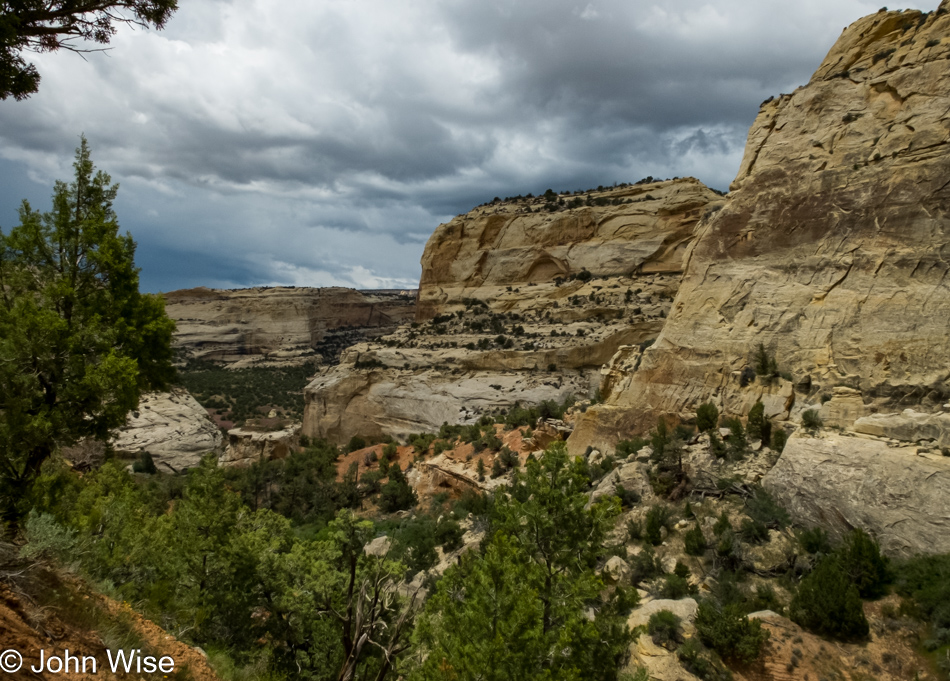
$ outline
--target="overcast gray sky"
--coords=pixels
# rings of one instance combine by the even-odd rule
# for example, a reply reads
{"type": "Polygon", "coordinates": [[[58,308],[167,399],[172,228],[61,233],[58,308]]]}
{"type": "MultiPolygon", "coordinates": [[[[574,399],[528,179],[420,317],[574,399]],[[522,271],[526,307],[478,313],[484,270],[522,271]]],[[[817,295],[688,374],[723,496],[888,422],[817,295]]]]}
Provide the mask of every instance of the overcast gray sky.
{"type": "MultiPolygon", "coordinates": [[[[236,287],[266,284],[372,287],[415,287],[424,243],[438,224],[496,196],[590,187],[644,178],[694,175],[713,187],[725,190],[737,171],[747,132],[762,100],[805,84],[846,25],[878,9],[880,0],[412,0],[180,0],[180,9],[162,32],[121,28],[107,53],[27,55],[43,75],[40,92],[25,102],[0,101],[0,228],[12,227],[22,198],[46,211],[54,179],[70,179],[72,155],[82,132],[88,137],[96,164],[121,184],[117,209],[122,226],[136,238],[143,288],[155,292],[195,286],[236,287]]],[[[907,7],[934,11],[940,0],[911,2],[907,7]]]]}

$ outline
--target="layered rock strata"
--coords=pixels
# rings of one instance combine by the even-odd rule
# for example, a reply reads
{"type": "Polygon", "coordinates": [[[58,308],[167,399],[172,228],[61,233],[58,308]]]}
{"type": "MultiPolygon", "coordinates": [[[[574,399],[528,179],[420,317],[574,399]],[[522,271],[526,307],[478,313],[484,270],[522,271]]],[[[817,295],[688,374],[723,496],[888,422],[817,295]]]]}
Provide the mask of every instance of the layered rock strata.
{"type": "Polygon", "coordinates": [[[545,294],[530,288],[586,271],[596,276],[610,276],[682,272],[684,251],[693,238],[695,225],[706,209],[720,197],[693,177],[623,186],[576,194],[560,194],[530,199],[489,203],[439,226],[427,243],[423,256],[416,317],[418,322],[461,309],[469,297],[487,301],[496,312],[536,306],[536,298],[545,294]]]}
{"type": "Polygon", "coordinates": [[[636,370],[610,379],[623,389],[611,390],[606,405],[588,411],[571,437],[571,451],[610,446],[620,437],[652,427],[658,415],[689,419],[699,403],[712,398],[726,414],[745,414],[747,399],[742,376],[760,342],[800,389],[799,400],[814,400],[840,386],[860,390],[866,405],[878,409],[900,404],[939,405],[950,392],[950,335],[947,321],[950,317],[950,163],[950,0],[944,0],[938,12],[883,12],[861,19],[845,30],[807,86],[764,103],[751,130],[741,168],[722,209],[701,223],[669,319],[655,344],[644,353],[636,370]]]}
{"type": "Polygon", "coordinates": [[[235,428],[228,431],[227,447],[219,459],[219,464],[223,466],[235,466],[246,467],[260,461],[272,460],[286,458],[298,447],[300,424],[291,424],[279,430],[263,431],[250,428],[235,428]]]}
{"type": "Polygon", "coordinates": [[[678,285],[684,250],[700,217],[720,198],[695,180],[685,179],[617,188],[592,195],[592,205],[571,208],[552,197],[553,212],[534,213],[530,201],[489,204],[436,229],[424,254],[419,320],[377,341],[353,346],[343,353],[339,366],[324,369],[306,389],[303,435],[343,441],[357,432],[365,436],[396,435],[437,430],[444,423],[465,423],[491,411],[574,395],[583,398],[596,393],[600,368],[621,346],[643,346],[660,332],[678,285]],[[557,262],[557,267],[545,268],[539,262],[557,262]]]}
{"type": "Polygon", "coordinates": [[[202,288],[175,291],[165,294],[167,314],[178,324],[173,343],[189,358],[244,364],[265,361],[273,363],[299,362],[314,358],[318,351],[333,355],[335,336],[350,334],[353,338],[344,339],[346,345],[357,339],[390,331],[414,317],[414,291],[360,291],[338,287],[326,288],[265,287],[230,290],[202,288]]]}

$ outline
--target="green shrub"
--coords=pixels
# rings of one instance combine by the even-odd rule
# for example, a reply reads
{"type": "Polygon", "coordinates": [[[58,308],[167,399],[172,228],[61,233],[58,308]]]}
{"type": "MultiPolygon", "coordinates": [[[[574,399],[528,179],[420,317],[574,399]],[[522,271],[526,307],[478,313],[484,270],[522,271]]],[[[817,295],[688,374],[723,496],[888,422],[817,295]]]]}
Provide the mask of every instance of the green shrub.
{"type": "Polygon", "coordinates": [[[697,429],[701,432],[708,432],[716,428],[719,420],[719,412],[716,406],[710,401],[699,406],[697,410],[697,429]]]}
{"type": "Polygon", "coordinates": [[[802,426],[807,430],[813,432],[819,429],[824,425],[816,410],[806,410],[802,415],[802,426]]]}
{"type": "Polygon", "coordinates": [[[622,440],[617,443],[615,454],[618,459],[624,459],[635,454],[649,443],[643,438],[636,437],[630,440],[622,440]]]}
{"type": "Polygon", "coordinates": [[[707,651],[703,647],[695,638],[691,638],[678,648],[677,653],[679,659],[685,669],[704,681],[732,681],[733,677],[731,673],[720,661],[707,651]]]}
{"type": "Polygon", "coordinates": [[[687,555],[700,556],[704,554],[707,548],[706,541],[702,531],[698,525],[694,525],[691,529],[686,532],[684,537],[685,551],[687,555]]]}
{"type": "Polygon", "coordinates": [[[738,532],[740,539],[745,542],[751,544],[760,544],[768,541],[769,535],[766,525],[756,520],[744,519],[738,532]]]}
{"type": "Polygon", "coordinates": [[[728,448],[727,453],[729,457],[734,460],[738,460],[744,457],[748,450],[748,445],[745,431],[739,419],[734,418],[725,420],[726,426],[730,431],[727,441],[728,448]]]}
{"type": "Polygon", "coordinates": [[[678,600],[686,597],[695,591],[695,587],[691,587],[686,578],[676,574],[670,574],[665,577],[664,582],[660,589],[659,593],[662,598],[672,600],[678,600]]]}
{"type": "Polygon", "coordinates": [[[464,532],[459,524],[456,520],[449,518],[443,518],[438,523],[435,534],[436,542],[447,552],[454,551],[462,547],[464,532]]]}
{"type": "Polygon", "coordinates": [[[643,526],[641,522],[637,520],[628,520],[626,525],[629,541],[640,541],[643,537],[643,526]]]}
{"type": "Polygon", "coordinates": [[[903,562],[896,568],[896,591],[903,596],[913,598],[921,613],[930,620],[935,629],[950,630],[950,553],[940,555],[918,556],[903,562]]]}
{"type": "Polygon", "coordinates": [[[416,495],[398,464],[393,464],[389,471],[389,481],[381,488],[379,506],[383,512],[390,513],[411,508],[417,503],[416,495]]]}
{"type": "Polygon", "coordinates": [[[727,530],[732,530],[732,526],[726,511],[722,511],[713,528],[713,532],[717,537],[721,537],[727,530]]]}
{"type": "Polygon", "coordinates": [[[651,444],[653,451],[651,459],[655,462],[659,462],[663,459],[665,448],[669,444],[670,440],[666,423],[662,418],[659,417],[656,428],[651,435],[651,444]]]}
{"type": "Polygon", "coordinates": [[[780,428],[773,431],[772,435],[770,448],[774,451],[781,453],[786,445],[788,437],[786,431],[780,428]]]}
{"type": "Polygon", "coordinates": [[[764,412],[764,406],[761,401],[757,401],[749,411],[747,419],[747,431],[750,437],[754,439],[761,439],[760,436],[765,421],[764,412]]]}
{"type": "Polygon", "coordinates": [[[138,459],[133,464],[133,472],[142,474],[153,475],[158,472],[152,456],[148,451],[143,451],[138,459]]]}
{"type": "Polygon", "coordinates": [[[28,541],[20,550],[20,556],[26,559],[31,559],[39,557],[60,561],[64,561],[72,559],[78,543],[76,531],[60,525],[51,514],[32,512],[27,517],[25,531],[28,541]]]}
{"type": "Polygon", "coordinates": [[[867,637],[869,629],[858,590],[835,557],[827,556],[820,560],[814,570],[801,582],[790,606],[790,618],[804,628],[817,634],[843,640],[855,640],[867,637]]]}
{"type": "Polygon", "coordinates": [[[826,554],[831,553],[832,549],[827,532],[820,527],[806,529],[799,533],[798,539],[803,549],[810,554],[826,554]]]}
{"type": "Polygon", "coordinates": [[[647,546],[630,561],[632,585],[636,585],[642,582],[659,576],[663,574],[663,567],[651,546],[647,546]]]}
{"type": "Polygon", "coordinates": [[[680,617],[667,610],[661,610],[651,615],[647,625],[647,630],[655,644],[666,647],[683,641],[680,617]]]}
{"type": "Polygon", "coordinates": [[[756,352],[754,360],[755,373],[760,376],[771,378],[779,375],[779,373],[775,357],[767,352],[762,343],[760,343],[756,352]]]}
{"type": "Polygon", "coordinates": [[[356,451],[365,448],[367,445],[366,440],[362,437],[357,435],[353,435],[349,441],[347,447],[347,451],[350,452],[356,451]]]}
{"type": "Polygon", "coordinates": [[[620,500],[622,508],[628,508],[640,502],[641,498],[640,494],[634,490],[628,490],[619,483],[616,483],[614,493],[620,500]]]}
{"type": "Polygon", "coordinates": [[[654,546],[656,546],[662,543],[662,535],[661,530],[669,523],[670,517],[669,511],[665,506],[659,505],[653,505],[647,513],[644,530],[645,532],[645,539],[654,546]]]}
{"type": "Polygon", "coordinates": [[[769,632],[761,627],[761,621],[748,619],[740,607],[734,604],[723,606],[709,599],[705,599],[700,603],[695,622],[697,632],[701,640],[725,659],[748,665],[760,656],[762,649],[769,638],[769,632]]]}
{"type": "Polygon", "coordinates": [[[772,529],[782,529],[790,523],[790,517],[787,511],[779,505],[769,493],[760,486],[754,488],[752,496],[748,498],[745,504],[745,511],[752,519],[772,529]]]}
{"type": "Polygon", "coordinates": [[[767,610],[772,610],[773,612],[782,613],[784,607],[777,597],[773,588],[770,584],[764,584],[756,587],[755,593],[748,605],[748,610],[752,612],[767,610]]]}
{"type": "Polygon", "coordinates": [[[891,575],[887,559],[881,555],[878,544],[861,529],[853,529],[837,553],[842,568],[856,587],[861,597],[868,599],[878,598],[885,594],[887,584],[891,583],[891,575]]]}

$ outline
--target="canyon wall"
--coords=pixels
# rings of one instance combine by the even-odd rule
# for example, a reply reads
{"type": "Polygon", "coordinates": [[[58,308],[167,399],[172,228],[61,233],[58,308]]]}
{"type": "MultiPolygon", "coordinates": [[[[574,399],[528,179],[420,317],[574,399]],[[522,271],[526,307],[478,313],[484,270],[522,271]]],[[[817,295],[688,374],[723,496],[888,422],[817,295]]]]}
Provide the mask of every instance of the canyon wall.
{"type": "Polygon", "coordinates": [[[750,402],[742,375],[760,342],[797,387],[791,401],[814,402],[837,386],[857,390],[870,411],[912,404],[934,409],[950,394],[950,216],[950,68],[950,1],[934,13],[880,11],[847,27],[807,86],[764,103],[750,132],[741,168],[722,209],[703,221],[688,254],[686,270],[668,320],[655,344],[643,353],[636,369],[610,379],[624,389],[611,391],[606,403],[588,411],[571,438],[571,451],[582,452],[587,446],[610,447],[620,438],[652,428],[658,415],[687,420],[701,402],[712,398],[724,412],[744,415],[750,402]]]}
{"type": "Polygon", "coordinates": [[[439,226],[427,243],[421,262],[422,266],[416,321],[425,321],[441,313],[458,310],[465,299],[476,298],[490,302],[493,308],[506,311],[530,303],[537,292],[527,288],[522,295],[511,295],[513,288],[548,283],[586,270],[593,275],[604,276],[682,272],[683,255],[694,234],[694,228],[705,207],[719,200],[715,193],[693,177],[670,181],[639,183],[573,195],[567,194],[529,200],[489,203],[439,226]]]}
{"type": "Polygon", "coordinates": [[[439,227],[425,248],[416,322],[373,342],[354,345],[342,354],[340,365],[324,369],[306,389],[303,435],[343,441],[357,433],[366,436],[397,435],[438,430],[440,424],[470,422],[485,412],[571,396],[588,397],[598,389],[600,367],[623,346],[639,347],[657,337],[679,283],[685,250],[701,217],[722,201],[713,191],[691,178],[610,188],[577,196],[553,196],[490,203],[439,227]]]}
{"type": "Polygon", "coordinates": [[[414,316],[414,291],[360,291],[337,287],[323,288],[267,287],[227,290],[202,288],[175,291],[165,294],[167,314],[178,324],[173,343],[187,358],[244,364],[264,360],[272,363],[300,361],[315,357],[319,350],[328,355],[337,353],[340,347],[367,336],[387,332],[414,316]]]}

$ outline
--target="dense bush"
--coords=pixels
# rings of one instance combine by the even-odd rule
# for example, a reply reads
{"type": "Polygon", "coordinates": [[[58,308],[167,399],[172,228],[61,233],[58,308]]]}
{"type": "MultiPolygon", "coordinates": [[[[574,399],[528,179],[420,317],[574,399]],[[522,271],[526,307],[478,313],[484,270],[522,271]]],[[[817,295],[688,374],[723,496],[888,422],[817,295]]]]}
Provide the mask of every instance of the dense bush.
{"type": "Polygon", "coordinates": [[[871,599],[884,595],[886,588],[892,577],[886,557],[882,556],[878,544],[861,529],[854,529],[846,538],[843,544],[839,549],[837,554],[843,570],[857,588],[862,598],[871,599]]]}
{"type": "Polygon", "coordinates": [[[824,554],[831,553],[832,549],[827,533],[822,527],[816,527],[803,530],[798,534],[799,542],[804,550],[810,554],[824,554]]]}
{"type": "Polygon", "coordinates": [[[389,479],[380,492],[379,506],[382,511],[390,513],[411,508],[417,503],[416,495],[398,464],[393,464],[389,471],[389,479]]]}
{"type": "Polygon", "coordinates": [[[705,599],[700,603],[695,622],[697,632],[703,643],[717,652],[725,659],[747,664],[758,658],[769,637],[769,632],[761,627],[761,621],[748,619],[740,606],[733,604],[723,606],[710,599],[705,599]]]}
{"type": "Polygon", "coordinates": [[[746,513],[755,521],[769,528],[776,529],[782,529],[790,523],[790,517],[787,511],[779,505],[769,493],[760,486],[756,486],[751,497],[747,499],[745,506],[746,513]]]}
{"type": "Polygon", "coordinates": [[[922,615],[931,621],[936,630],[949,632],[943,643],[950,643],[950,553],[941,555],[919,556],[901,563],[896,567],[896,590],[903,596],[913,598],[922,615]]]}
{"type": "Polygon", "coordinates": [[[140,456],[133,464],[133,472],[142,474],[153,475],[158,472],[152,456],[149,452],[145,451],[140,456]]]}
{"type": "Polygon", "coordinates": [[[750,410],[747,419],[747,432],[750,438],[760,440],[764,446],[768,446],[771,441],[772,427],[771,421],[764,416],[764,406],[761,401],[757,401],[750,410]]]}
{"type": "Polygon", "coordinates": [[[203,407],[216,409],[222,417],[242,426],[246,419],[266,416],[270,409],[275,409],[285,417],[299,419],[302,415],[304,401],[301,393],[316,371],[316,366],[312,363],[293,367],[230,369],[211,362],[192,360],[179,373],[179,379],[203,407]]]}
{"type": "Polygon", "coordinates": [[[670,646],[682,642],[683,638],[680,618],[669,610],[660,610],[650,616],[647,627],[648,632],[655,644],[663,646],[670,646]]]}
{"type": "Polygon", "coordinates": [[[647,512],[644,531],[646,540],[654,546],[658,546],[662,541],[662,537],[661,530],[669,524],[670,518],[670,512],[665,506],[659,505],[654,505],[647,512]]]}
{"type": "Polygon", "coordinates": [[[697,429],[701,432],[707,432],[712,430],[717,427],[719,416],[719,412],[716,406],[710,401],[699,406],[697,410],[697,429]]]}
{"type": "Polygon", "coordinates": [[[805,429],[813,432],[819,429],[824,425],[816,410],[806,410],[802,415],[802,425],[805,429]]]}
{"type": "Polygon", "coordinates": [[[783,429],[779,428],[773,431],[770,447],[771,449],[780,453],[783,451],[788,439],[787,433],[783,429]]]}
{"type": "Polygon", "coordinates": [[[789,608],[791,619],[813,633],[843,640],[855,640],[867,637],[869,629],[858,590],[835,556],[826,556],[820,560],[814,570],[802,580],[789,608]]]}
{"type": "Polygon", "coordinates": [[[694,525],[691,529],[686,532],[684,536],[685,551],[687,555],[697,556],[701,556],[705,553],[707,546],[705,538],[701,529],[698,525],[694,525]]]}
{"type": "Polygon", "coordinates": [[[629,440],[622,440],[617,443],[615,454],[618,459],[624,459],[639,452],[639,450],[648,445],[648,442],[642,438],[636,437],[629,440]]]}

